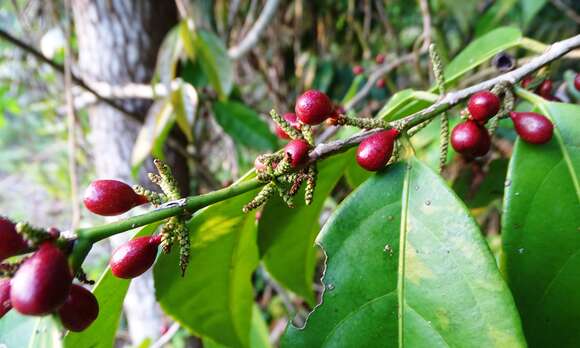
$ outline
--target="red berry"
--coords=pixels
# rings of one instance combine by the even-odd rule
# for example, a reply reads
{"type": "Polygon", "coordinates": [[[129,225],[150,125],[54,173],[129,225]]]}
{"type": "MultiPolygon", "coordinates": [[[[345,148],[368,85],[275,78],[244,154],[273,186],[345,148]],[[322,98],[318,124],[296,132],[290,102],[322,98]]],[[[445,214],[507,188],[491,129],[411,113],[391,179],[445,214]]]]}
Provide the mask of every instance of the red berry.
{"type": "Polygon", "coordinates": [[[526,89],[527,89],[530,84],[534,79],[535,78],[531,75],[526,75],[521,81],[521,86],[526,89]]]}
{"type": "MultiPolygon", "coordinates": [[[[297,117],[295,113],[284,113],[283,117],[291,126],[298,130],[300,129],[300,124],[297,119],[297,117]]],[[[290,135],[289,137],[282,128],[278,125],[276,125],[275,132],[278,137],[282,139],[290,139],[290,135]]]]}
{"type": "Polygon", "coordinates": [[[68,263],[67,258],[57,246],[50,242],[44,242],[34,254],[21,265],[12,279],[11,284],[10,299],[13,307],[19,312],[26,315],[44,315],[52,312],[62,305],[68,296],[73,278],[68,263]]]}
{"type": "Polygon", "coordinates": [[[68,297],[64,303],[59,309],[58,312],[61,322],[65,328],[71,331],[78,332],[85,330],[89,326],[96,320],[99,312],[99,307],[97,299],[90,291],[79,285],[73,284],[68,297]]]}
{"type": "Polygon", "coordinates": [[[329,97],[323,92],[316,90],[309,90],[305,92],[297,99],[295,107],[295,112],[299,120],[304,124],[315,125],[319,124],[329,117],[332,116],[334,109],[333,105],[329,97]]]}
{"type": "Polygon", "coordinates": [[[510,116],[514,124],[517,134],[526,142],[534,144],[543,144],[548,142],[552,138],[553,132],[553,125],[550,120],[543,115],[531,112],[510,112],[510,116]]]}
{"type": "Polygon", "coordinates": [[[1,261],[9,257],[17,255],[25,251],[28,247],[26,242],[21,235],[17,233],[14,223],[8,219],[4,217],[0,217],[0,261],[1,261]]]}
{"type": "Polygon", "coordinates": [[[137,194],[130,186],[123,182],[115,180],[95,180],[86,189],[83,202],[87,209],[96,214],[104,216],[112,216],[122,214],[139,205],[147,203],[146,197],[137,194]]]}
{"type": "Polygon", "coordinates": [[[140,237],[129,241],[121,245],[113,251],[110,261],[111,272],[117,277],[127,279],[134,278],[140,275],[149,269],[154,263],[157,253],[158,246],[161,242],[161,237],[159,236],[145,237],[140,237]]]}
{"type": "Polygon", "coordinates": [[[580,91],[580,73],[577,73],[574,80],[574,85],[576,90],[579,91],[580,91]]]}
{"type": "Polygon", "coordinates": [[[361,65],[357,65],[352,68],[353,75],[360,75],[364,73],[364,69],[361,65]]]}
{"type": "Polygon", "coordinates": [[[485,123],[489,118],[495,115],[499,111],[500,107],[500,100],[498,96],[488,91],[483,91],[474,94],[470,98],[467,105],[471,118],[481,124],[485,123]]]}
{"type": "Polygon", "coordinates": [[[291,166],[295,168],[299,166],[304,163],[307,158],[308,152],[310,145],[305,140],[301,139],[293,140],[286,145],[284,150],[286,155],[289,156],[291,166]]]}
{"type": "Polygon", "coordinates": [[[385,55],[383,54],[377,54],[375,58],[375,62],[378,64],[383,64],[385,60],[385,55]]]}
{"type": "Polygon", "coordinates": [[[363,168],[369,171],[377,171],[382,168],[388,163],[393,151],[395,141],[399,133],[396,129],[389,129],[371,135],[362,141],[357,148],[356,157],[357,163],[363,168]]]}
{"type": "Polygon", "coordinates": [[[476,157],[485,155],[489,150],[491,146],[491,140],[487,129],[473,121],[469,120],[468,121],[458,124],[453,130],[451,134],[451,145],[457,152],[469,157],[476,157]]]}
{"type": "Polygon", "coordinates": [[[8,278],[3,278],[5,279],[0,279],[0,318],[2,318],[12,307],[10,299],[10,279],[8,278]]]}
{"type": "Polygon", "coordinates": [[[384,88],[385,86],[385,80],[383,79],[379,79],[378,81],[377,79],[376,86],[378,88],[384,88]]]}
{"type": "Polygon", "coordinates": [[[549,79],[545,79],[536,89],[536,93],[545,99],[549,99],[552,97],[553,81],[549,79]]]}

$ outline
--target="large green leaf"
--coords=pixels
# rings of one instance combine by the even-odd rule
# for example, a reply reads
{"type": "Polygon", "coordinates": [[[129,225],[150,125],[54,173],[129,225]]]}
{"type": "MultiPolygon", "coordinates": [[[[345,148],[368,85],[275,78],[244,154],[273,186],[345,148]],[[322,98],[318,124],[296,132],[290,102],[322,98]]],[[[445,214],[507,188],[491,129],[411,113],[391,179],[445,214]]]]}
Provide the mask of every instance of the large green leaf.
{"type": "Polygon", "coordinates": [[[0,344],[3,344],[7,347],[26,347],[34,334],[35,328],[39,319],[34,317],[20,315],[16,310],[12,310],[0,319],[0,344]]]}
{"type": "Polygon", "coordinates": [[[256,112],[243,104],[233,101],[219,102],[214,103],[213,108],[215,115],[217,121],[224,130],[237,142],[246,146],[260,150],[271,150],[275,148],[277,144],[277,139],[269,128],[266,122],[262,120],[256,112]]]}
{"type": "MultiPolygon", "coordinates": [[[[79,347],[106,348],[113,347],[122,312],[124,299],[131,281],[114,277],[108,266],[93,290],[99,304],[99,315],[95,321],[85,330],[81,332],[70,332],[65,336],[64,343],[64,347],[74,348],[79,347]]],[[[160,224],[154,223],[143,228],[133,237],[135,238],[152,234],[160,224]]]]}
{"type": "MultiPolygon", "coordinates": [[[[250,348],[270,348],[271,346],[269,341],[268,328],[265,322],[261,312],[258,306],[254,305],[253,307],[252,318],[250,333],[250,348]]],[[[204,339],[203,338],[204,348],[227,348],[227,347],[217,343],[208,338],[204,339]]]]}
{"type": "Polygon", "coordinates": [[[580,287],[580,191],[579,184],[580,162],[580,105],[547,102],[537,97],[539,112],[549,116],[556,126],[553,139],[545,145],[531,145],[520,140],[516,142],[507,177],[502,227],[504,259],[502,265],[519,309],[528,341],[531,347],[568,347],[577,346],[580,339],[580,297],[577,292],[580,287]]]}
{"type": "Polygon", "coordinates": [[[343,202],[325,226],[318,239],[327,254],[326,269],[323,281],[325,287],[322,302],[310,315],[304,329],[289,327],[283,339],[283,347],[508,347],[525,346],[517,313],[512,298],[476,225],[463,206],[441,178],[416,159],[412,159],[407,163],[402,163],[391,167],[367,180],[343,202]]]}
{"type": "Polygon", "coordinates": [[[193,37],[193,46],[195,49],[196,59],[199,59],[200,65],[218,94],[220,100],[226,100],[230,93],[233,87],[233,65],[227,53],[227,50],[219,37],[212,33],[204,30],[198,30],[193,37]]]}
{"type": "Polygon", "coordinates": [[[256,243],[256,232],[255,213],[242,214],[241,207],[252,198],[255,192],[250,192],[213,205],[195,214],[188,224],[191,237],[191,260],[185,276],[181,277],[178,265],[179,256],[177,250],[168,255],[161,255],[154,269],[156,296],[165,312],[194,334],[209,338],[218,343],[232,347],[248,347],[253,298],[251,276],[258,263],[258,249],[256,243]]]}
{"type": "Polygon", "coordinates": [[[499,52],[518,45],[522,38],[522,34],[517,28],[505,27],[501,27],[485,34],[472,42],[454,58],[444,70],[445,84],[451,84],[464,74],[481,64],[487,61],[499,52]]]}
{"type": "Polygon", "coordinates": [[[348,160],[355,154],[351,151],[340,156],[324,161],[320,165],[320,170],[313,202],[309,207],[305,205],[302,197],[303,190],[297,194],[295,202],[296,208],[290,209],[277,197],[272,199],[264,209],[259,224],[259,246],[265,266],[271,275],[279,282],[287,288],[305,298],[309,303],[314,304],[314,296],[312,288],[316,259],[314,241],[320,229],[318,220],[325,200],[343,174],[348,160]]]}

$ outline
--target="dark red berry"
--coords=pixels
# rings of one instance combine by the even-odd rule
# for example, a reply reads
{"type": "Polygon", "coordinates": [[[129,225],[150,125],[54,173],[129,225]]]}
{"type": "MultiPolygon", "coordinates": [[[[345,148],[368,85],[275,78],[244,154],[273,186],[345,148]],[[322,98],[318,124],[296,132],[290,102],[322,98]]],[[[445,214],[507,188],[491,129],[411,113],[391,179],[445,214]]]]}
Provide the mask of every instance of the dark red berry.
{"type": "Polygon", "coordinates": [[[8,219],[0,216],[0,261],[1,261],[9,257],[17,255],[25,251],[28,247],[26,242],[21,235],[17,233],[14,223],[8,219]]]}
{"type": "Polygon", "coordinates": [[[481,124],[485,123],[489,118],[495,115],[499,111],[500,107],[500,100],[498,96],[488,91],[483,91],[474,94],[470,98],[467,105],[471,118],[481,124]]]}
{"type": "Polygon", "coordinates": [[[0,279],[0,318],[2,318],[12,307],[10,299],[10,279],[8,278],[3,278],[5,279],[0,279]]]}
{"type": "Polygon", "coordinates": [[[453,130],[451,134],[451,145],[457,152],[469,157],[476,157],[485,155],[489,150],[491,146],[491,140],[487,129],[473,121],[469,120],[457,125],[453,130]]]}
{"type": "Polygon", "coordinates": [[[97,299],[90,291],[79,285],[73,283],[69,295],[63,305],[59,308],[58,312],[61,322],[65,328],[71,331],[78,332],[83,331],[95,321],[99,312],[99,307],[97,299]]]}
{"type": "Polygon", "coordinates": [[[147,236],[145,237],[140,237],[129,241],[121,245],[113,251],[110,261],[111,272],[117,277],[127,279],[134,278],[140,275],[149,269],[154,263],[157,253],[158,247],[161,242],[161,236],[147,236]]]}
{"type": "Polygon", "coordinates": [[[526,142],[534,144],[543,144],[549,142],[553,135],[553,125],[549,119],[543,115],[531,112],[510,112],[510,116],[514,124],[517,134],[526,142]]]}
{"type": "Polygon", "coordinates": [[[526,75],[521,81],[521,86],[526,89],[527,89],[531,82],[532,83],[534,79],[535,78],[531,75],[526,75]]]}
{"type": "Polygon", "coordinates": [[[123,182],[115,180],[94,180],[86,190],[83,202],[87,209],[96,214],[104,216],[112,216],[122,214],[139,205],[147,203],[146,197],[137,194],[130,186],[123,182]]]}
{"type": "Polygon", "coordinates": [[[26,315],[44,315],[52,312],[62,305],[68,296],[72,281],[72,277],[67,258],[57,246],[50,242],[44,242],[34,254],[21,265],[12,279],[11,284],[10,299],[13,307],[19,312],[26,315]]]}
{"type": "Polygon", "coordinates": [[[385,80],[383,79],[379,79],[378,81],[377,79],[376,86],[378,88],[384,88],[385,86],[385,80]]]}
{"type": "Polygon", "coordinates": [[[378,64],[383,64],[385,60],[385,55],[383,54],[377,54],[375,58],[375,62],[378,64]]]}
{"type": "MultiPolygon", "coordinates": [[[[285,113],[283,116],[284,120],[285,120],[293,127],[298,130],[300,129],[300,124],[297,119],[297,117],[295,113],[285,113]]],[[[278,125],[276,125],[276,127],[275,132],[278,137],[282,139],[290,139],[290,135],[289,137],[282,128],[278,125]]]]}
{"type": "Polygon", "coordinates": [[[392,155],[395,141],[399,133],[396,129],[389,129],[371,135],[362,141],[357,148],[356,157],[357,163],[363,168],[369,171],[377,171],[384,167],[388,162],[392,155]]]}
{"type": "Polygon", "coordinates": [[[302,139],[296,139],[288,143],[285,147],[285,154],[289,157],[291,166],[295,168],[299,166],[304,163],[307,158],[309,147],[310,149],[309,143],[302,139]]]}
{"type": "Polygon", "coordinates": [[[580,73],[577,73],[574,80],[574,85],[576,90],[579,91],[580,91],[580,73]]]}
{"type": "Polygon", "coordinates": [[[364,69],[361,65],[357,65],[352,68],[353,75],[360,75],[364,73],[364,69]]]}
{"type": "Polygon", "coordinates": [[[536,93],[545,99],[549,99],[548,100],[552,97],[553,81],[549,79],[545,79],[536,89],[536,93]]]}
{"type": "Polygon", "coordinates": [[[332,115],[334,111],[333,105],[329,97],[323,92],[316,90],[309,90],[305,92],[297,99],[295,107],[295,112],[299,120],[304,124],[315,125],[319,124],[332,115]]]}

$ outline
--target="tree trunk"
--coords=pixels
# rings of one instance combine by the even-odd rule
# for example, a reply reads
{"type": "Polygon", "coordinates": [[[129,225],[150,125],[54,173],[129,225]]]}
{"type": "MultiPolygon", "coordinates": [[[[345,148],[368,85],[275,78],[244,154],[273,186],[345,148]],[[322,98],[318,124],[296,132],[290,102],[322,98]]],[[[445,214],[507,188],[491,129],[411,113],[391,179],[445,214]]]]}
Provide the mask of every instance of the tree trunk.
{"type": "MultiPolygon", "coordinates": [[[[144,0],[74,0],[72,4],[79,49],[79,66],[83,78],[118,85],[130,82],[149,83],[152,77],[159,47],[168,30],[178,22],[174,1],[144,0]]],[[[132,151],[140,126],[140,122],[102,103],[98,103],[89,109],[91,132],[90,136],[97,175],[101,178],[116,178],[131,183],[131,159],[132,151]]],[[[125,302],[125,308],[131,339],[135,345],[148,337],[155,339],[160,333],[161,323],[161,313],[155,301],[151,272],[133,280],[125,302]]],[[[144,100],[125,100],[122,105],[127,109],[144,117],[152,102],[144,100]]],[[[168,153],[168,158],[175,158],[180,170],[179,177],[187,179],[186,161],[168,153]]],[[[129,234],[122,234],[110,239],[113,247],[129,239],[129,234]]]]}

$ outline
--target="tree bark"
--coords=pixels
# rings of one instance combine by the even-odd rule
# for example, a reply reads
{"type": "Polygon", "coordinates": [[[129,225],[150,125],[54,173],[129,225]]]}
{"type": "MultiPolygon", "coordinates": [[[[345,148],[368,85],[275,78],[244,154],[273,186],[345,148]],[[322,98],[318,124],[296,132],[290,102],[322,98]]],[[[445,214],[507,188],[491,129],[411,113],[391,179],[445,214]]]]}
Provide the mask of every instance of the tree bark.
{"type": "MultiPolygon", "coordinates": [[[[80,71],[83,78],[119,85],[131,82],[138,83],[149,83],[153,74],[159,47],[165,35],[177,22],[177,14],[174,1],[144,0],[74,0],[72,6],[78,42],[80,71]]],[[[99,178],[115,178],[131,183],[131,159],[133,146],[140,128],[140,123],[105,104],[99,103],[89,108],[91,132],[90,137],[96,171],[99,178]]],[[[150,272],[132,281],[125,303],[125,310],[131,338],[135,345],[140,344],[147,337],[154,339],[159,335],[162,324],[160,310],[155,300],[152,277],[150,272]]],[[[144,100],[123,100],[123,107],[144,117],[152,102],[144,100]]],[[[174,154],[167,154],[179,171],[178,176],[181,180],[182,187],[187,187],[187,169],[185,160],[174,154]]],[[[111,239],[112,248],[128,240],[129,235],[124,234],[111,239]]]]}

